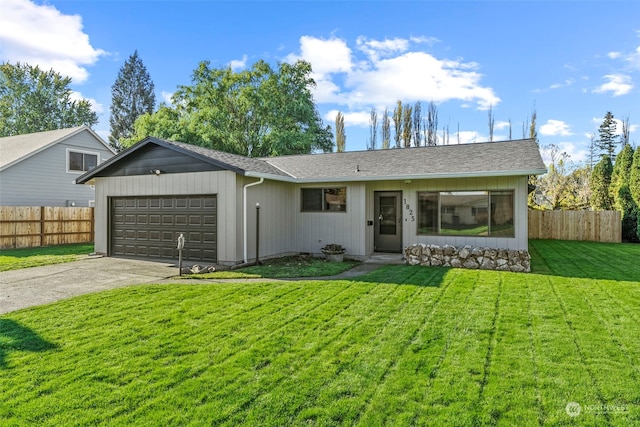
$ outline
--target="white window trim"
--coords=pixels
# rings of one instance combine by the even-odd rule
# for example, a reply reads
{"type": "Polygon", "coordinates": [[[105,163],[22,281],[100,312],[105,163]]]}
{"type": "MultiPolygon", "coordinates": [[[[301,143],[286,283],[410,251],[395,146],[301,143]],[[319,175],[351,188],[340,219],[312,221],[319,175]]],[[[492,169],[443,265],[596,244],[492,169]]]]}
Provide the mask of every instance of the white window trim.
{"type": "Polygon", "coordinates": [[[81,175],[88,171],[82,171],[70,170],[69,159],[71,152],[76,153],[88,154],[97,156],[97,165],[101,164],[100,157],[100,153],[98,152],[86,150],[67,148],[66,151],[66,173],[81,175]]]}

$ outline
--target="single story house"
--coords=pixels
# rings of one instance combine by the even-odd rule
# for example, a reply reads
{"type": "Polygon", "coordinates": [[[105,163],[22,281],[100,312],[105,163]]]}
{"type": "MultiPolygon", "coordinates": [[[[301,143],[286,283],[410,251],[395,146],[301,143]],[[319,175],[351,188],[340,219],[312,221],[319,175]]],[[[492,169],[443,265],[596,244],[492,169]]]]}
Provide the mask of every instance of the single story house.
{"type": "Polygon", "coordinates": [[[92,186],[75,186],[75,179],[115,155],[115,151],[87,125],[71,128],[33,133],[0,138],[0,206],[73,206],[84,207],[93,206],[95,199],[95,192],[92,186]]]}
{"type": "Polygon", "coordinates": [[[185,239],[184,259],[228,265],[256,259],[256,217],[259,204],[259,254],[261,258],[297,253],[320,254],[323,246],[333,243],[344,245],[348,257],[363,259],[377,252],[401,252],[405,246],[415,243],[465,245],[510,249],[528,249],[528,217],[527,210],[528,176],[546,172],[536,141],[531,139],[500,142],[258,158],[249,158],[183,143],[149,137],[78,178],[76,183],[96,185],[95,250],[106,255],[177,259],[177,238],[182,233],[185,239]]]}

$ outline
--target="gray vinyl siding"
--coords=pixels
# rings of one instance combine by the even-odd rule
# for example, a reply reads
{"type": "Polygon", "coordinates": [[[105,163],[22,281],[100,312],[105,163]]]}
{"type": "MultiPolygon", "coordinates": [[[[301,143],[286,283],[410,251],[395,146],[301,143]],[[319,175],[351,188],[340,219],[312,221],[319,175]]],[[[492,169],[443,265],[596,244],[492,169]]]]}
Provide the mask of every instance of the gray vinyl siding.
{"type": "Polygon", "coordinates": [[[366,194],[366,187],[364,183],[322,183],[297,186],[290,204],[295,213],[292,231],[295,237],[293,248],[298,252],[308,252],[314,254],[321,254],[321,248],[328,244],[339,244],[346,248],[346,256],[357,257],[364,257],[366,253],[365,239],[366,229],[365,206],[366,194]],[[301,212],[301,188],[343,187],[347,188],[347,201],[346,212],[301,212]]]}
{"type": "MultiPolygon", "coordinates": [[[[527,177],[507,177],[470,178],[423,180],[412,180],[409,184],[402,181],[372,182],[367,184],[367,198],[366,205],[367,219],[373,219],[374,205],[374,199],[373,195],[375,191],[392,191],[397,190],[403,192],[403,199],[408,203],[403,203],[403,247],[417,243],[442,245],[447,244],[456,246],[467,245],[497,248],[516,249],[528,249],[527,177]],[[515,238],[445,236],[425,236],[417,234],[417,201],[418,192],[427,191],[473,191],[476,190],[514,190],[514,212],[515,238]],[[409,217],[409,209],[411,209],[416,217],[416,221],[412,222],[409,217]]],[[[373,228],[369,226],[366,240],[367,254],[374,253],[373,228]]]]}
{"type": "Polygon", "coordinates": [[[96,198],[95,221],[96,226],[95,249],[98,253],[108,253],[109,240],[108,236],[109,228],[108,198],[118,196],[175,195],[196,195],[217,194],[217,247],[218,264],[231,264],[237,262],[236,253],[236,221],[241,221],[241,217],[237,217],[236,196],[236,173],[228,171],[218,171],[216,172],[201,172],[174,174],[150,175],[144,175],[124,177],[96,177],[96,198]]]}
{"type": "Polygon", "coordinates": [[[0,172],[0,206],[67,206],[67,201],[71,200],[75,202],[75,206],[86,207],[95,199],[95,191],[91,186],[74,184],[74,180],[81,174],[67,172],[67,150],[95,153],[99,155],[98,163],[102,162],[112,157],[113,153],[97,140],[88,132],[81,132],[67,139],[15,164],[0,172]]]}
{"type": "MultiPolygon", "coordinates": [[[[296,186],[289,183],[266,180],[261,184],[247,188],[247,257],[250,261],[255,259],[256,227],[256,203],[260,203],[260,258],[290,254],[298,251],[295,247],[295,228],[291,226],[294,222],[294,208],[293,203],[296,186]]],[[[243,185],[258,181],[257,179],[238,176],[237,230],[238,230],[237,259],[242,261],[244,248],[242,194],[243,185]]]]}

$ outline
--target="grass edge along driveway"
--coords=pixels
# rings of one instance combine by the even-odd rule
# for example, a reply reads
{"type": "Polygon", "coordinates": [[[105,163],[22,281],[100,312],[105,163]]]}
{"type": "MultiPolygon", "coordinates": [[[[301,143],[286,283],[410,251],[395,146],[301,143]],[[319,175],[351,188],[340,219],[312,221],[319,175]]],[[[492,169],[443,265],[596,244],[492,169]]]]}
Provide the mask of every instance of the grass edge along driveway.
{"type": "Polygon", "coordinates": [[[640,335],[640,266],[631,262],[640,256],[639,246],[532,241],[535,273],[527,274],[389,265],[353,280],[238,284],[141,286],[89,295],[0,317],[0,425],[73,425],[103,423],[107,425],[431,425],[627,425],[640,424],[640,335]],[[602,257],[611,251],[624,268],[609,268],[610,260],[602,257]],[[594,278],[580,277],[592,269],[594,278]]]}

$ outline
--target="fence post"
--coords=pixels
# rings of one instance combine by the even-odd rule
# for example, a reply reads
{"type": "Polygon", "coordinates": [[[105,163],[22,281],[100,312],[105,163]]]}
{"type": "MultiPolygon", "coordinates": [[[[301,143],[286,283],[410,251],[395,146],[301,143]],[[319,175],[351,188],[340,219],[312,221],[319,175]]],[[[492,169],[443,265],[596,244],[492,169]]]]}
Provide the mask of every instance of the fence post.
{"type": "Polygon", "coordinates": [[[40,208],[40,247],[44,246],[45,230],[45,220],[44,216],[45,208],[46,207],[42,206],[40,208]]]}

